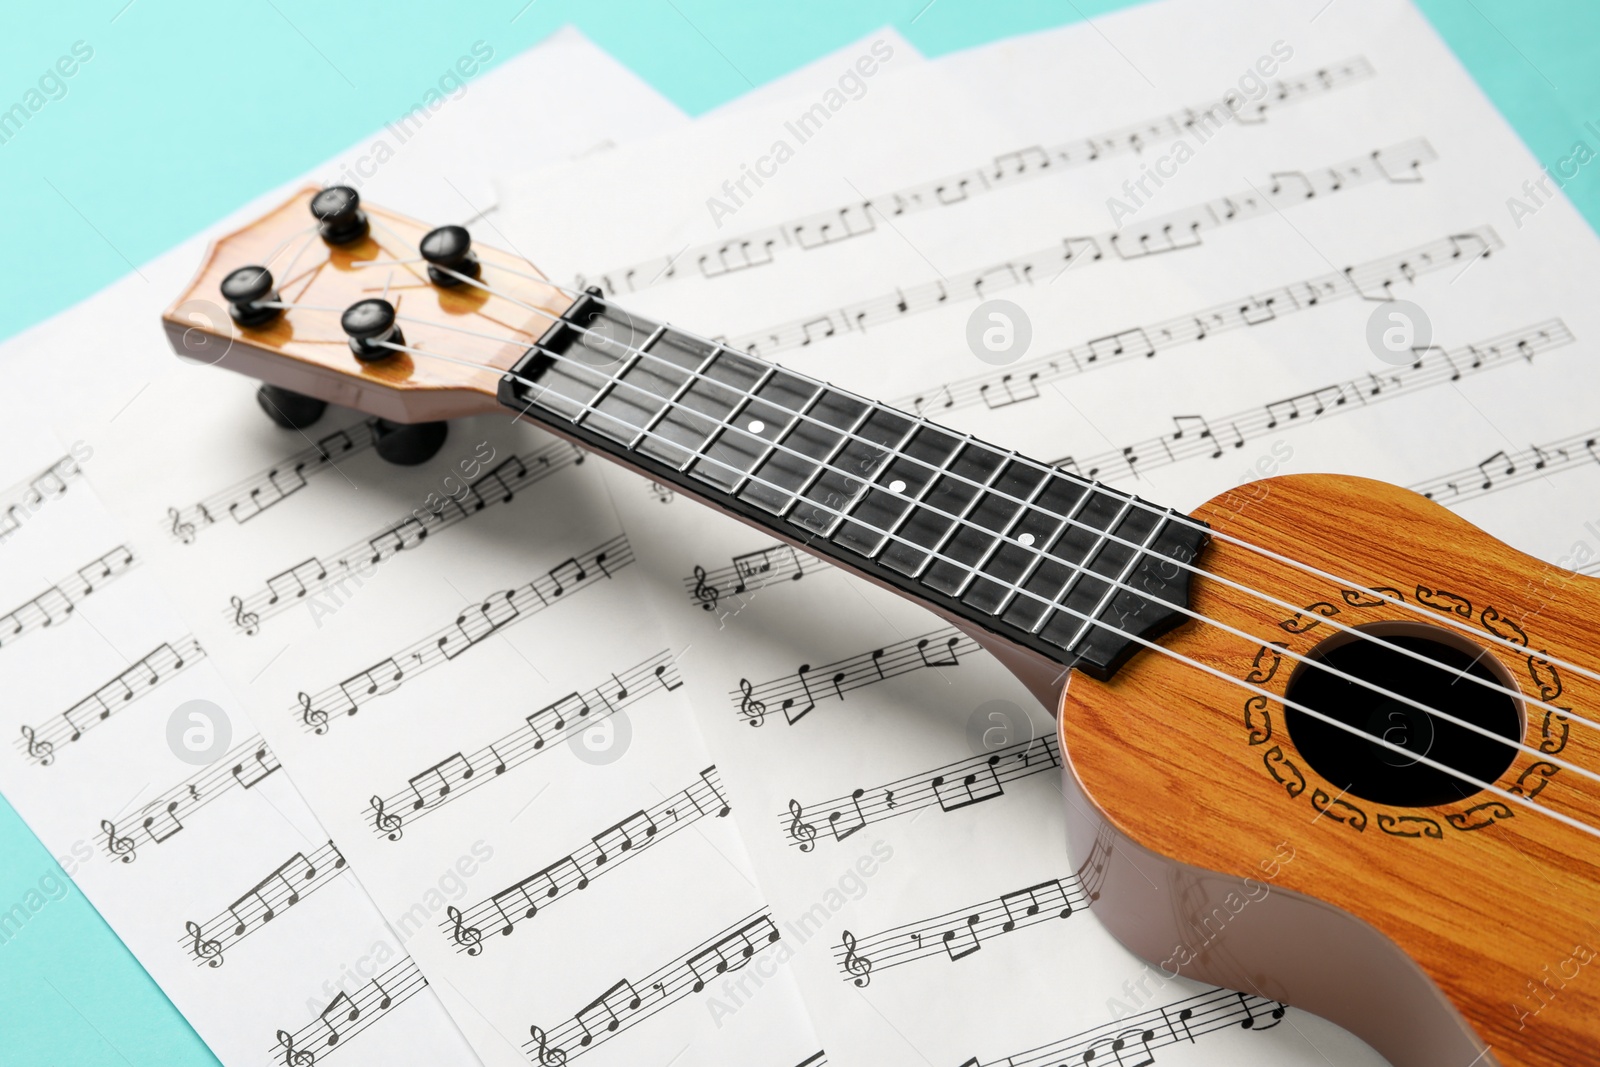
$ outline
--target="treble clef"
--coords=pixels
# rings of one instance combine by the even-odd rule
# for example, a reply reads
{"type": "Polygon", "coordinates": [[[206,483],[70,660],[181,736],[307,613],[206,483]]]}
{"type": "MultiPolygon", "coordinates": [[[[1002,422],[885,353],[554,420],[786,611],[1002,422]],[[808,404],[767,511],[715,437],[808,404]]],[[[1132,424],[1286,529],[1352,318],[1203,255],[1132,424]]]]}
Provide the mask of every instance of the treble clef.
{"type": "Polygon", "coordinates": [[[808,852],[814,849],[817,832],[815,826],[803,820],[803,809],[797,800],[791,799],[788,806],[789,813],[794,817],[788,828],[788,835],[797,842],[802,852],[808,852]]]}
{"type": "Polygon", "coordinates": [[[740,714],[744,716],[752,727],[758,727],[763,724],[766,710],[765,704],[753,696],[753,688],[748,679],[740,678],[740,689],[743,694],[743,698],[740,705],[740,714]]]}
{"type": "Polygon", "coordinates": [[[482,935],[480,930],[473,926],[465,925],[461,912],[452,905],[447,907],[447,916],[454,924],[452,935],[457,945],[465,947],[468,955],[473,956],[480,954],[482,950],[481,945],[482,935]]]}
{"type": "Polygon", "coordinates": [[[193,921],[185,921],[185,931],[195,939],[190,949],[195,953],[197,960],[206,961],[209,967],[215,968],[224,963],[220,941],[210,938],[203,938],[201,927],[193,921]]]}
{"type": "Polygon", "coordinates": [[[402,825],[402,818],[397,814],[385,812],[385,801],[380,797],[374,794],[370,799],[369,803],[375,810],[374,821],[376,829],[382,833],[386,834],[388,841],[398,841],[403,836],[402,825]]]}
{"type": "Polygon", "coordinates": [[[301,718],[304,724],[313,728],[314,734],[323,734],[327,731],[328,716],[327,712],[313,707],[310,696],[303,692],[298,692],[298,699],[302,708],[301,718]]]}
{"type": "Polygon", "coordinates": [[[53,744],[47,740],[36,740],[34,729],[30,726],[24,725],[21,729],[22,736],[27,740],[27,755],[31,758],[36,759],[41,766],[49,766],[53,761],[53,744]]]}
{"type": "Polygon", "coordinates": [[[187,544],[193,542],[195,538],[196,528],[192,522],[183,521],[181,514],[178,509],[169,507],[168,514],[172,521],[170,533],[182,543],[187,544]]]}
{"type": "Polygon", "coordinates": [[[108,849],[112,855],[120,858],[121,862],[128,863],[136,858],[134,841],[131,837],[118,835],[114,824],[107,820],[102,820],[100,824],[102,829],[106,833],[108,849]]]}
{"type": "Polygon", "coordinates": [[[275,1035],[279,1044],[285,1051],[284,1061],[285,1067],[313,1067],[315,1060],[315,1054],[309,1050],[296,1050],[294,1046],[294,1036],[282,1030],[278,1030],[275,1035]]]}
{"type": "Polygon", "coordinates": [[[259,621],[259,614],[246,610],[241,598],[233,595],[230,599],[230,605],[235,611],[234,625],[242,630],[245,635],[253,635],[258,631],[259,621]]]}
{"type": "Polygon", "coordinates": [[[843,966],[847,973],[852,976],[857,987],[864,987],[870,984],[870,975],[873,965],[871,960],[865,956],[856,954],[856,937],[848,930],[843,930],[841,943],[846,951],[843,966]]]}
{"type": "Polygon", "coordinates": [[[537,1057],[535,1062],[542,1067],[564,1067],[568,1057],[563,1049],[549,1047],[547,1036],[543,1030],[537,1025],[531,1025],[530,1030],[531,1037],[537,1044],[537,1057]]]}
{"type": "Polygon", "coordinates": [[[694,577],[696,581],[693,593],[703,610],[710,611],[715,609],[719,600],[720,594],[718,588],[707,581],[707,573],[702,566],[696,565],[694,569],[694,577]]]}

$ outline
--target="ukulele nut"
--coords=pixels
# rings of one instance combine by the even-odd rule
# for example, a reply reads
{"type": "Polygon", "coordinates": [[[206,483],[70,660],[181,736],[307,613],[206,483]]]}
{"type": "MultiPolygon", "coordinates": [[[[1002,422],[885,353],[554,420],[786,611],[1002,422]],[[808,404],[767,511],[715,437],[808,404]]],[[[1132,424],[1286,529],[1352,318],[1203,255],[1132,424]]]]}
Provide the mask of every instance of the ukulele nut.
{"type": "Polygon", "coordinates": [[[433,283],[443,288],[451,288],[464,284],[463,278],[479,278],[482,266],[472,249],[470,234],[463,226],[447,225],[436,228],[425,235],[419,243],[419,251],[428,264],[427,272],[433,283]]]}
{"type": "Polygon", "coordinates": [[[356,358],[363,362],[376,362],[391,357],[395,350],[386,345],[403,345],[405,341],[403,334],[396,322],[396,312],[393,304],[383,298],[368,298],[351,305],[341,315],[341,326],[350,338],[349,345],[356,358]]]}
{"type": "Polygon", "coordinates": [[[224,278],[219,287],[221,293],[228,303],[230,316],[241,327],[259,327],[275,319],[281,314],[281,308],[260,306],[260,302],[265,301],[276,303],[279,299],[272,274],[263,266],[251,265],[235,269],[224,278]]]}
{"type": "Polygon", "coordinates": [[[368,218],[360,208],[360,196],[352,187],[339,185],[327,187],[316,194],[310,202],[309,209],[318,222],[320,235],[329,245],[340,246],[365,238],[370,228],[368,218]]]}

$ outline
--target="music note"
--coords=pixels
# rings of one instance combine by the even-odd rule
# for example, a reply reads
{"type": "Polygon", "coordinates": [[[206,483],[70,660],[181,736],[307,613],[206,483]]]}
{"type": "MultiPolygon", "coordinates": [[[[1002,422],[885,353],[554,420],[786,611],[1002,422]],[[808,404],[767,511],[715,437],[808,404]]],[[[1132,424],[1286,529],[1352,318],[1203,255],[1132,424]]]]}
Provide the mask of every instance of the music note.
{"type": "Polygon", "coordinates": [[[553,587],[553,596],[561,596],[565,590],[558,573],[566,568],[570,568],[574,573],[570,580],[574,582],[583,582],[587,577],[587,570],[573,557],[551,568],[547,575],[553,587]]]}
{"type": "Polygon", "coordinates": [[[870,984],[870,974],[873,965],[870,959],[856,952],[856,937],[847,929],[842,932],[842,945],[846,950],[843,966],[845,970],[852,978],[856,987],[865,987],[870,984]]]}
{"type": "Polygon", "coordinates": [[[360,1017],[361,1009],[345,992],[340,991],[319,1014],[318,1021],[329,1031],[325,1043],[330,1046],[337,1044],[341,1036],[335,1026],[329,1021],[328,1016],[340,1011],[341,1000],[345,1006],[346,1021],[355,1023],[360,1017]]]}
{"type": "Polygon", "coordinates": [[[408,779],[408,783],[416,797],[412,810],[420,810],[430,802],[418,786],[419,780],[434,779],[429,785],[437,784],[436,800],[441,800],[450,794],[453,784],[446,771],[454,768],[457,778],[464,783],[473,777],[474,769],[462,754],[458,752],[408,779]]]}
{"type": "Polygon", "coordinates": [[[628,980],[624,979],[617,982],[598,998],[577,1012],[574,1018],[584,1033],[579,1042],[580,1046],[587,1047],[595,1040],[595,1027],[602,1027],[605,1032],[614,1032],[621,1026],[621,1017],[613,1004],[623,1005],[626,1011],[637,1010],[642,1000],[628,980]]]}
{"type": "Polygon", "coordinates": [[[806,680],[806,675],[811,669],[810,664],[801,664],[796,674],[796,679],[800,684],[805,700],[805,705],[797,710],[792,710],[796,703],[796,699],[792,697],[784,699],[780,709],[783,713],[788,724],[793,725],[802,718],[814,708],[814,700],[806,680]]]}
{"type": "Polygon", "coordinates": [[[945,655],[949,658],[944,658],[929,660],[926,650],[932,639],[924,638],[918,641],[916,647],[924,665],[928,667],[955,666],[960,664],[956,652],[956,647],[961,639],[959,634],[948,639],[945,643],[945,655]]]}
{"type": "Polygon", "coordinates": [[[1001,928],[1004,933],[1016,929],[1019,918],[1037,916],[1047,905],[1052,908],[1060,904],[1059,918],[1067,918],[1072,914],[1073,908],[1058,878],[1001,896],[999,900],[1008,918],[1001,928]]]}
{"type": "Polygon", "coordinates": [[[247,773],[244,761],[235,765],[231,772],[236,782],[245,789],[252,788],[262,780],[282,767],[264,743],[254,754],[255,767],[247,773]]]}
{"type": "Polygon", "coordinates": [[[976,952],[982,947],[975,928],[981,917],[979,914],[972,914],[961,925],[944,932],[941,937],[941,942],[952,962],[966,957],[976,952]]]}
{"type": "Polygon", "coordinates": [[[843,841],[866,826],[866,818],[860,806],[860,801],[866,791],[862,788],[858,788],[850,795],[855,814],[854,822],[842,811],[834,811],[828,815],[829,828],[837,841],[843,841]]]}
{"type": "Polygon", "coordinates": [[[978,772],[964,776],[961,781],[959,790],[950,788],[944,775],[936,776],[930,783],[943,811],[953,811],[1003,795],[1004,789],[995,768],[1001,757],[998,753],[989,757],[985,767],[986,773],[978,772]]]}
{"type": "Polygon", "coordinates": [[[452,936],[458,946],[464,947],[469,956],[475,956],[481,953],[482,949],[481,943],[482,937],[481,931],[477,927],[466,925],[463,921],[461,912],[451,904],[447,909],[447,916],[453,923],[452,936]]]}

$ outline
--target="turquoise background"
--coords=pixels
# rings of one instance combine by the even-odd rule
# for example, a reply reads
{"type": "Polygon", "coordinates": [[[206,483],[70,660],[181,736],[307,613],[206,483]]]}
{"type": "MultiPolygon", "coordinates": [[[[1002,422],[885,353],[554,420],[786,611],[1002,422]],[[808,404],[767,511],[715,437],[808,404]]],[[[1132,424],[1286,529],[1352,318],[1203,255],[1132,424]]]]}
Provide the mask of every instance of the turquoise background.
{"type": "MultiPolygon", "coordinates": [[[[99,0],[14,6],[0,39],[0,108],[10,107],[75,40],[88,41],[95,55],[0,151],[0,338],[8,337],[90,295],[258,193],[291,179],[391,120],[415,99],[417,71],[442,71],[476,38],[491,42],[501,63],[569,21],[692,115],[708,110],[888,22],[929,56],[1126,7],[1126,0],[780,0],[498,0],[494,2],[275,0],[99,0]]],[[[0,1064],[118,1064],[184,1067],[217,1061],[79,892],[44,906],[16,937],[0,945],[0,1064]]],[[[1600,115],[1600,5],[1588,0],[1422,0],[1422,9],[1542,162],[1553,165],[1600,115]]],[[[56,863],[11,809],[0,802],[0,912],[22,899],[56,863]]],[[[1600,221],[1600,173],[1589,167],[1565,190],[1593,226],[1600,221]]],[[[1304,0],[1310,17],[1320,0],[1304,0]]]]}

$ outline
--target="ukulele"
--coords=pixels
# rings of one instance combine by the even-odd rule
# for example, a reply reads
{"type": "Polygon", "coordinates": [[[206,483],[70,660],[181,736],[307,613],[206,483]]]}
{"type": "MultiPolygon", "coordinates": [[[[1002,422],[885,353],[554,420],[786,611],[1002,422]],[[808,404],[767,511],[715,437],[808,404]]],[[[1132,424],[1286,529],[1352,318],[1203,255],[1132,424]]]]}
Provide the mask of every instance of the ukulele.
{"type": "MultiPolygon", "coordinates": [[[[1595,655],[1600,584],[1514,551],[1420,495],[1376,481],[1329,475],[1280,476],[1225,493],[1187,516],[683,331],[630,314],[599,290],[566,291],[518,256],[474,244],[462,226],[431,229],[334,187],[307,190],[218,243],[163,322],[177,354],[261,379],[260,404],[282,426],[307,426],[331,402],[376,416],[376,450],[391,462],[422,463],[443,444],[446,419],[503,409],[923,605],[971,635],[1057,714],[1071,845],[1104,925],[1154,968],[1311,1010],[1355,1032],[1398,1067],[1563,1067],[1600,1060],[1600,886],[1600,721],[1600,656],[1595,655]]],[[[1117,1042],[1140,1062],[1207,1021],[1195,1017],[1117,1042]]]]}

